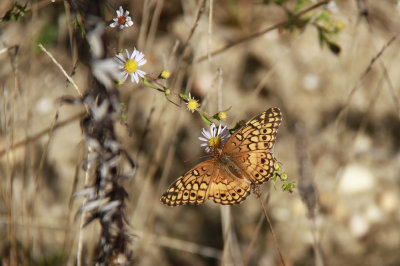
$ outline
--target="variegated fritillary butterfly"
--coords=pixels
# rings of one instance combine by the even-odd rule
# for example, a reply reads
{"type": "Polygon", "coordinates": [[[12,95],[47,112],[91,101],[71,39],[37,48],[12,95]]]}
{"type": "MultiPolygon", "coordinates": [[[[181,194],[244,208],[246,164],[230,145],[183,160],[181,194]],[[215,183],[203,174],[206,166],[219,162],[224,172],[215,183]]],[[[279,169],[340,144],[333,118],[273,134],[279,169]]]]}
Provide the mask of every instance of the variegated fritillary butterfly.
{"type": "Polygon", "coordinates": [[[250,192],[251,184],[257,184],[262,183],[267,180],[273,175],[275,160],[270,151],[274,144],[276,138],[276,134],[282,118],[279,108],[273,107],[255,117],[249,121],[232,135],[227,141],[221,152],[214,153],[213,159],[199,163],[176,180],[161,197],[161,202],[170,206],[175,206],[185,204],[202,204],[207,199],[211,199],[215,202],[225,205],[237,204],[244,200],[250,192]]]}

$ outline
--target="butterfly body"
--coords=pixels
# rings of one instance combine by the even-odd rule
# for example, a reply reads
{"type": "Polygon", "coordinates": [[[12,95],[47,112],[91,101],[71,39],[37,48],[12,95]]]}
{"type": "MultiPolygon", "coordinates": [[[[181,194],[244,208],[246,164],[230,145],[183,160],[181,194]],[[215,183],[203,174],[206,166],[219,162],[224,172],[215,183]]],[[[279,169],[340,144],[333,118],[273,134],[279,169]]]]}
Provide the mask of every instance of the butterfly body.
{"type": "Polygon", "coordinates": [[[236,131],[227,141],[222,151],[213,151],[213,158],[198,164],[180,177],[173,183],[161,197],[161,202],[170,206],[175,206],[185,204],[202,204],[206,199],[210,199],[217,203],[228,205],[240,203],[247,197],[250,192],[251,184],[257,184],[262,183],[267,180],[273,175],[275,159],[270,152],[275,141],[276,133],[282,119],[281,113],[279,108],[273,107],[262,113],[250,120],[241,128],[236,131]]]}

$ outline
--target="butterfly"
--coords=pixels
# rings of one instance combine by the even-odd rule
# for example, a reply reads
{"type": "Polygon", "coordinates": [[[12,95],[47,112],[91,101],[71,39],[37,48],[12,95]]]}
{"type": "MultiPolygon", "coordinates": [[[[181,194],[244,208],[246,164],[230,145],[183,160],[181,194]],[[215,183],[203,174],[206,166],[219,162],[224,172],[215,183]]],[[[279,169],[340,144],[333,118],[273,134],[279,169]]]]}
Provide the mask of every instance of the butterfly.
{"type": "Polygon", "coordinates": [[[272,107],[247,122],[229,137],[222,150],[214,153],[211,160],[204,161],[198,164],[174,181],[161,197],[161,202],[170,206],[176,206],[186,204],[202,204],[208,199],[223,205],[239,204],[250,194],[251,184],[260,184],[267,180],[273,175],[274,171],[275,158],[270,152],[275,142],[277,130],[282,120],[282,115],[279,108],[272,107]]]}

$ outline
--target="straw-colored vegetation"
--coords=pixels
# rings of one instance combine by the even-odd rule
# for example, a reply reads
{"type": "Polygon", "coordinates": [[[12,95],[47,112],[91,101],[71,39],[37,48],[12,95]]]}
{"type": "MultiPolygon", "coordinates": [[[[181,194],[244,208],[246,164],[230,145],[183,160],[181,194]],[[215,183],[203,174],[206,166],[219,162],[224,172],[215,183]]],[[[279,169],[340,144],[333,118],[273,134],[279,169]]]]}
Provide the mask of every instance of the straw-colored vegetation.
{"type": "Polygon", "coordinates": [[[132,253],[112,258],[104,264],[115,263],[141,265],[298,265],[400,265],[400,89],[400,41],[398,37],[400,14],[395,0],[275,1],[160,0],[146,1],[27,1],[19,1],[22,17],[10,16],[15,1],[0,1],[0,91],[0,156],[0,265],[93,265],[105,247],[100,241],[100,232],[116,230],[111,227],[101,229],[99,219],[88,220],[101,204],[89,205],[84,196],[91,194],[83,188],[95,187],[93,150],[87,148],[93,144],[93,129],[82,121],[92,109],[89,100],[82,102],[82,95],[93,91],[94,78],[107,87],[101,75],[92,74],[96,68],[94,47],[86,45],[88,29],[83,28],[89,20],[82,10],[86,3],[95,2],[105,27],[107,57],[136,48],[145,55],[146,63],[138,67],[147,73],[145,79],[139,75],[139,84],[129,78],[122,85],[111,83],[107,86],[118,89],[119,109],[111,118],[123,159],[118,162],[118,173],[130,173],[129,156],[134,160],[136,172],[132,177],[115,179],[127,192],[127,199],[120,194],[124,209],[118,209],[128,222],[119,224],[132,236],[122,241],[132,253]],[[216,122],[232,128],[241,120],[246,121],[271,107],[279,107],[283,117],[272,152],[289,178],[296,186],[291,193],[282,190],[282,181],[267,181],[259,187],[261,203],[253,192],[240,205],[222,206],[210,200],[199,206],[186,205],[171,207],[162,204],[159,199],[172,182],[192,167],[209,157],[200,145],[201,129],[210,127],[200,115],[208,117],[225,110],[227,118],[216,122]],[[129,11],[134,25],[121,29],[108,27],[120,6],[129,11]],[[193,112],[189,111],[186,102],[190,99],[198,100],[199,107],[192,101],[193,112]],[[168,70],[170,76],[167,80],[158,77],[163,70],[168,70]]]}

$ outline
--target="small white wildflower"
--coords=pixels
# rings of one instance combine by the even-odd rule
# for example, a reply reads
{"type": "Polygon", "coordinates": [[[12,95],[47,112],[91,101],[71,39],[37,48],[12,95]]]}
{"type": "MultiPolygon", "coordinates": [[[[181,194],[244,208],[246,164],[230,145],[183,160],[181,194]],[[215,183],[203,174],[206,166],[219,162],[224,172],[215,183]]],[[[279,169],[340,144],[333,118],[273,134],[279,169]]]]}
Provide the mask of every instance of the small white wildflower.
{"type": "Polygon", "coordinates": [[[123,79],[124,82],[130,74],[131,78],[131,82],[135,82],[138,83],[139,81],[139,77],[143,78],[144,77],[146,73],[143,71],[138,69],[138,67],[144,65],[147,61],[144,57],[145,55],[134,48],[134,50],[130,56],[129,53],[127,49],[126,50],[126,58],[120,53],[118,54],[114,57],[118,64],[119,64],[118,68],[122,71],[123,79]]]}
{"type": "Polygon", "coordinates": [[[124,13],[124,10],[121,5],[117,11],[116,9],[117,17],[115,18],[113,18],[113,22],[108,26],[113,27],[119,26],[119,29],[123,29],[125,27],[129,27],[133,25],[133,22],[130,16],[129,17],[129,12],[127,9],[124,13]]]}
{"type": "Polygon", "coordinates": [[[226,126],[222,128],[221,124],[217,129],[214,123],[210,126],[210,127],[209,131],[203,128],[202,131],[202,135],[205,137],[199,137],[199,139],[204,142],[201,145],[201,147],[206,147],[205,150],[208,154],[209,153],[214,150],[214,151],[217,150],[221,149],[228,139],[230,135],[229,131],[226,126]]]}
{"type": "Polygon", "coordinates": [[[339,11],[339,10],[335,2],[334,1],[330,1],[327,6],[327,8],[330,12],[334,13],[338,13],[339,11]]]}

